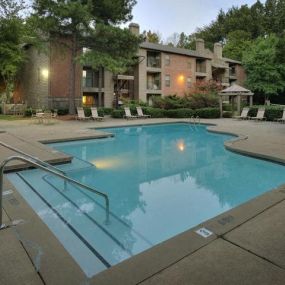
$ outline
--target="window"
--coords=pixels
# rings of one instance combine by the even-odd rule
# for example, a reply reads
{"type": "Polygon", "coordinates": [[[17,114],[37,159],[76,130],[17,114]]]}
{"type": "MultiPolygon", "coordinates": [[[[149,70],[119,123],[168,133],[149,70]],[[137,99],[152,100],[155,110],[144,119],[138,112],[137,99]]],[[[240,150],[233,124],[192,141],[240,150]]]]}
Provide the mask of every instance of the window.
{"type": "Polygon", "coordinates": [[[187,79],[187,88],[191,88],[192,84],[192,80],[189,76],[187,79]]]}
{"type": "Polygon", "coordinates": [[[165,75],[165,85],[166,87],[170,87],[170,75],[165,75]]]}
{"type": "Polygon", "coordinates": [[[165,55],[165,65],[168,66],[170,65],[170,56],[169,55],[165,55]]]}

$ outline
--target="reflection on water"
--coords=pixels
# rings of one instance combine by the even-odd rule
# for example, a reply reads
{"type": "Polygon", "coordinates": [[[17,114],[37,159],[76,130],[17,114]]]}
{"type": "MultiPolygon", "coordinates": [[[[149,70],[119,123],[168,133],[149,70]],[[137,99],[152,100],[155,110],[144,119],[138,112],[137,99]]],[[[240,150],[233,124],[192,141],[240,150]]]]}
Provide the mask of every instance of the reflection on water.
{"type": "MultiPolygon", "coordinates": [[[[73,170],[67,171],[69,176],[108,194],[111,207],[111,223],[108,227],[104,223],[105,216],[104,201],[96,195],[69,184],[68,191],[63,191],[63,182],[56,178],[48,175],[44,180],[58,189],[54,198],[47,194],[49,198],[53,200],[53,205],[67,217],[68,221],[75,223],[82,233],[93,238],[101,254],[106,257],[111,264],[115,264],[156,244],[261,194],[279,185],[284,183],[284,166],[239,155],[225,150],[223,143],[231,136],[208,133],[203,126],[192,127],[185,124],[176,124],[147,127],[135,127],[112,129],[107,131],[115,133],[115,137],[106,139],[54,144],[55,148],[92,163],[96,167],[90,166],[78,167],[76,159],[72,164],[73,170]],[[100,236],[97,231],[98,224],[101,231],[107,231],[110,242],[100,242],[100,236]],[[71,202],[66,204],[66,199],[71,202]]],[[[63,165],[63,170],[71,166],[63,165]]]]}

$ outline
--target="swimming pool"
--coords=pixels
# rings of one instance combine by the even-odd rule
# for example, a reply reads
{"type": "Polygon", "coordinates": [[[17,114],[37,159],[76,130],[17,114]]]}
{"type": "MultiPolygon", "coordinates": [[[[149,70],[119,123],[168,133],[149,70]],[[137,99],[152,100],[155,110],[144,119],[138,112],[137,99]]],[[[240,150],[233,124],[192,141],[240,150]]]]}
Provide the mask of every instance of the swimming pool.
{"type": "Polygon", "coordinates": [[[245,202],[284,183],[284,166],[236,154],[225,150],[223,142],[234,137],[227,135],[208,133],[205,126],[196,126],[181,123],[160,125],[128,127],[105,129],[115,135],[111,138],[51,144],[54,149],[73,155],[75,158],[71,164],[58,166],[70,176],[109,195],[111,214],[109,226],[105,224],[105,216],[104,201],[97,196],[70,184],[66,190],[60,179],[38,170],[28,170],[10,174],[7,176],[29,204],[47,225],[77,262],[88,277],[92,276],[101,271],[197,225],[202,222],[245,202]]]}

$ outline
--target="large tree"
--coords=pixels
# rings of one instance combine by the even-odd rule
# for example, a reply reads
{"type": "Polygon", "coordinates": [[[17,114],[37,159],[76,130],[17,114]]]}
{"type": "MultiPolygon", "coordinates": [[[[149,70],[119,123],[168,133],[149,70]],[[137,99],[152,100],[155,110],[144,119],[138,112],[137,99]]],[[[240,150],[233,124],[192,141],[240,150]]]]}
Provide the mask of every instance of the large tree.
{"type": "Polygon", "coordinates": [[[251,41],[250,43],[251,38],[249,33],[241,30],[237,30],[228,34],[228,38],[225,47],[224,45],[223,54],[224,56],[229,58],[241,61],[242,59],[243,53],[249,48],[251,41]]]}
{"type": "Polygon", "coordinates": [[[48,39],[57,43],[61,43],[62,36],[69,39],[63,42],[64,47],[68,49],[71,53],[69,103],[69,113],[75,114],[75,88],[76,64],[78,59],[83,63],[87,62],[95,68],[99,68],[103,66],[109,70],[117,73],[126,70],[129,65],[133,63],[134,57],[138,48],[139,38],[133,35],[126,29],[120,29],[118,25],[131,19],[131,12],[136,0],[39,0],[34,0],[33,7],[35,11],[34,18],[39,22],[39,26],[45,34],[48,39]],[[90,50],[83,55],[78,57],[84,46],[90,50]]]}
{"type": "Polygon", "coordinates": [[[246,83],[248,87],[257,93],[264,95],[265,99],[269,99],[273,95],[277,95],[281,92],[285,90],[285,67],[284,62],[280,61],[279,54],[279,44],[280,39],[275,35],[271,35],[263,38],[259,38],[252,43],[248,51],[244,53],[243,60],[243,65],[245,69],[247,74],[247,78],[246,83]]]}
{"type": "Polygon", "coordinates": [[[5,85],[5,90],[6,90],[4,98],[1,99],[4,101],[9,101],[11,95],[14,90],[15,82],[18,74],[25,60],[25,54],[23,48],[23,44],[27,43],[32,39],[28,37],[28,31],[27,26],[24,21],[21,15],[24,9],[24,1],[2,0],[0,2],[0,73],[5,85]]]}

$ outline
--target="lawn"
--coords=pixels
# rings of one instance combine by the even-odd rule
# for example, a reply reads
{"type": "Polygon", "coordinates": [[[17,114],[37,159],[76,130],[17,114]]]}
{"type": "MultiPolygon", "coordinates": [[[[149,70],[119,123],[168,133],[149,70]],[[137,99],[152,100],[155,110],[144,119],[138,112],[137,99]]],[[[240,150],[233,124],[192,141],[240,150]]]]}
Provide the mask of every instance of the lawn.
{"type": "Polygon", "coordinates": [[[20,116],[10,115],[6,115],[0,114],[0,120],[5,120],[9,121],[20,120],[25,119],[24,117],[20,116]]]}

